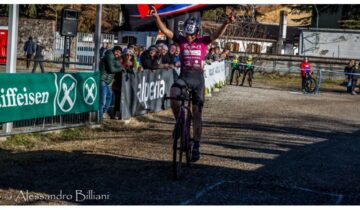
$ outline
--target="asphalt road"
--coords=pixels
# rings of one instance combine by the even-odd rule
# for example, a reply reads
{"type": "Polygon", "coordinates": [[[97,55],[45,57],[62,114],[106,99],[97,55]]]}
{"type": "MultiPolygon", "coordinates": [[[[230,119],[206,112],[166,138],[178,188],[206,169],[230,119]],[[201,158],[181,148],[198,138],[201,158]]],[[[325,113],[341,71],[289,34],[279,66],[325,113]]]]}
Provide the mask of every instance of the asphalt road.
{"type": "Polygon", "coordinates": [[[304,95],[292,90],[276,88],[255,83],[255,88],[228,86],[206,101],[204,112],[204,127],[201,147],[202,159],[186,169],[186,175],[182,180],[173,181],[171,171],[171,146],[170,137],[173,121],[171,113],[166,111],[137,118],[125,123],[113,120],[106,121],[103,127],[98,129],[82,129],[83,135],[71,140],[40,144],[30,149],[14,149],[0,148],[0,204],[61,204],[80,205],[84,204],[143,205],[231,205],[337,205],[360,204],[360,110],[359,106],[360,96],[353,96],[337,92],[322,92],[316,96],[304,95]],[[52,199],[46,196],[57,196],[52,199]]]}

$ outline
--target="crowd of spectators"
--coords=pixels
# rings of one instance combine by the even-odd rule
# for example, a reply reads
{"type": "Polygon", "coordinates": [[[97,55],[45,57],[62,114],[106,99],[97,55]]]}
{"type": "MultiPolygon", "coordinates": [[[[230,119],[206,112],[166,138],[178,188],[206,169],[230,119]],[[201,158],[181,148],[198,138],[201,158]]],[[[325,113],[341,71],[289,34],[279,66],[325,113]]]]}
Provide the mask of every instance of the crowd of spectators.
{"type": "MultiPolygon", "coordinates": [[[[172,69],[180,67],[180,49],[178,45],[174,44],[167,45],[163,43],[160,43],[156,45],[152,45],[146,49],[142,46],[138,46],[130,44],[124,49],[121,48],[121,56],[117,59],[120,64],[122,69],[127,72],[134,71],[140,71],[149,70],[153,71],[159,69],[172,69]]],[[[100,54],[101,60],[104,56],[106,51],[110,49],[105,42],[100,49],[100,54]]]]}
{"type": "Polygon", "coordinates": [[[222,52],[219,46],[214,46],[216,47],[211,47],[208,52],[208,53],[205,58],[205,62],[208,64],[210,64],[215,61],[222,61],[226,59],[229,52],[231,52],[227,49],[224,49],[222,52]]]}
{"type": "MultiPolygon", "coordinates": [[[[118,60],[123,69],[127,71],[136,71],[151,70],[153,71],[159,69],[172,69],[177,68],[181,66],[180,52],[180,48],[177,44],[173,44],[167,45],[163,43],[160,43],[156,45],[152,45],[146,49],[142,46],[137,46],[133,44],[129,44],[126,48],[122,49],[121,47],[121,55],[118,60]]],[[[220,61],[224,60],[229,52],[230,51],[225,49],[221,51],[219,46],[209,48],[206,58],[206,63],[210,64],[215,61],[220,61]]],[[[101,59],[105,56],[105,51],[110,49],[109,44],[103,43],[100,49],[100,57],[101,59]]]]}

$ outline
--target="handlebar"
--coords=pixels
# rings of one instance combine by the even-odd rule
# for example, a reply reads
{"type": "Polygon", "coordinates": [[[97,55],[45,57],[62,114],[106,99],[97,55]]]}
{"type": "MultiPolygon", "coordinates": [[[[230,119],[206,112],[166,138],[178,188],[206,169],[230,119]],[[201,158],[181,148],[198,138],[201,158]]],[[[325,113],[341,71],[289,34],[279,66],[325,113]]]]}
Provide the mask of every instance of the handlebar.
{"type": "Polygon", "coordinates": [[[166,93],[162,99],[162,103],[161,108],[163,110],[165,110],[165,100],[172,100],[181,101],[183,103],[186,101],[190,101],[191,99],[190,95],[192,94],[188,95],[190,96],[184,96],[183,94],[176,97],[167,97],[167,95],[166,93]]]}

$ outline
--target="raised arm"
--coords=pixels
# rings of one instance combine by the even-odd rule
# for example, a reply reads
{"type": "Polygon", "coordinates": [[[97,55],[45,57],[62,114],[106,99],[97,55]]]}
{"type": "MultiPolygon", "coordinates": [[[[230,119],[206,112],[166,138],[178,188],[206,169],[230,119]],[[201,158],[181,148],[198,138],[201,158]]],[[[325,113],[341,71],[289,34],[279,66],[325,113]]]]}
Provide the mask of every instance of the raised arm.
{"type": "Polygon", "coordinates": [[[174,35],[174,34],[171,30],[166,27],[165,23],[163,23],[154,6],[151,10],[150,13],[154,18],[155,16],[155,21],[158,27],[161,31],[161,32],[165,34],[167,38],[172,39],[173,39],[174,35]]]}
{"type": "Polygon", "coordinates": [[[210,36],[212,42],[216,40],[219,37],[225,32],[227,27],[230,23],[234,23],[235,21],[235,16],[231,14],[228,18],[220,27],[215,33],[210,36]]]}

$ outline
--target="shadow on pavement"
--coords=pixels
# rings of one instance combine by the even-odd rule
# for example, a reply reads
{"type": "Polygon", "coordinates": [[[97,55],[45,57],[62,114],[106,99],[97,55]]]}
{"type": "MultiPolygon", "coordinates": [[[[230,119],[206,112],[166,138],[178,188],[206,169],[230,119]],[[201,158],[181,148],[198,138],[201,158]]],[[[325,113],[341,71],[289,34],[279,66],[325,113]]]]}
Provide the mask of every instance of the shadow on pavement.
{"type": "MultiPolygon", "coordinates": [[[[38,193],[72,195],[72,199],[60,199],[68,204],[137,204],[145,205],[184,204],[230,204],[234,205],[255,204],[261,205],[298,204],[325,204],[329,205],[340,204],[360,204],[360,130],[349,132],[327,132],[314,129],[304,129],[294,125],[280,126],[219,122],[203,122],[206,128],[225,128],[229,129],[228,135],[209,135],[203,145],[210,145],[231,150],[244,150],[264,154],[277,155],[272,159],[257,156],[251,157],[245,156],[240,152],[235,155],[204,152],[202,159],[215,157],[237,162],[262,164],[263,166],[255,170],[247,170],[209,165],[205,165],[200,161],[186,171],[186,177],[180,181],[173,181],[171,175],[171,161],[159,161],[139,159],[105,154],[94,154],[90,151],[75,151],[71,152],[53,151],[16,152],[5,150],[0,150],[0,189],[14,191],[12,201],[1,198],[0,204],[39,204],[38,201],[18,197],[20,191],[27,192],[31,194],[38,193]],[[239,130],[246,130],[266,132],[271,136],[253,136],[228,139],[231,134],[239,130]],[[108,199],[95,200],[85,196],[92,189],[92,196],[109,195],[108,199]],[[289,134],[293,137],[272,138],[271,134],[289,134]],[[306,140],[311,138],[322,139],[314,142],[306,140]],[[76,200],[76,190],[81,190],[76,200]],[[296,136],[307,137],[296,140],[296,136]],[[295,136],[295,141],[291,140],[295,136]]],[[[333,126],[341,122],[332,121],[333,126]]],[[[316,120],[325,120],[320,118],[316,120]]]]}

